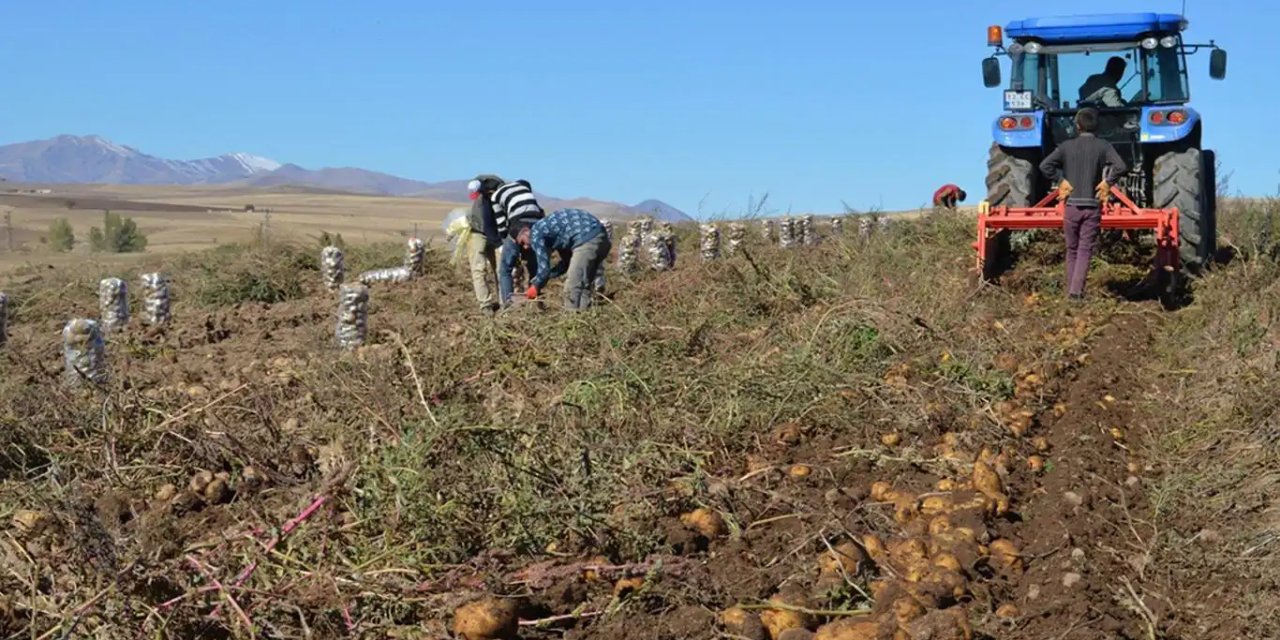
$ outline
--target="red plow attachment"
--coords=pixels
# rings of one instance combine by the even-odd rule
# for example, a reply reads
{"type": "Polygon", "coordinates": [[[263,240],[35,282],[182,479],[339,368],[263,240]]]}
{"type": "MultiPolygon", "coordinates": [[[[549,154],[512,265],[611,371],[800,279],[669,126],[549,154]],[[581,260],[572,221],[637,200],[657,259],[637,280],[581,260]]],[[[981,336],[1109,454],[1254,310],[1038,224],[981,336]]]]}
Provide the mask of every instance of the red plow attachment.
{"type": "MultiPolygon", "coordinates": [[[[1014,207],[1002,206],[991,208],[986,202],[980,203],[978,215],[978,239],[974,246],[978,253],[977,267],[984,281],[993,279],[999,272],[1008,256],[1008,234],[1003,232],[1012,230],[1063,229],[1065,216],[1065,205],[1061,203],[1052,206],[1057,192],[1052,192],[1033,207],[1014,207]]],[[[1154,266],[1158,272],[1174,272],[1181,268],[1179,253],[1179,213],[1177,209],[1147,209],[1139,207],[1120,189],[1112,187],[1112,199],[1102,207],[1101,229],[1136,230],[1154,230],[1157,250],[1154,266]]]]}

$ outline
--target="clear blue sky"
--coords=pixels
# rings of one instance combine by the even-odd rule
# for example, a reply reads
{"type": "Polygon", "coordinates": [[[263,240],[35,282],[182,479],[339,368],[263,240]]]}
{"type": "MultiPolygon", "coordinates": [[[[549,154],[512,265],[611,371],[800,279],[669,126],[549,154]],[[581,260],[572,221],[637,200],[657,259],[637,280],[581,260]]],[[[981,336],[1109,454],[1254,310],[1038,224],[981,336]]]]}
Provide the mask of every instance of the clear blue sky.
{"type": "MultiPolygon", "coordinates": [[[[277,2],[238,0],[203,2],[153,0],[0,2],[0,56],[6,66],[0,104],[0,143],[93,132],[157,155],[187,159],[241,150],[308,167],[357,166],[432,181],[468,177],[480,171],[530,179],[541,191],[565,197],[584,195],[633,203],[654,196],[696,214],[741,209],[750,195],[768,192],[777,209],[836,211],[842,199],[857,207],[905,208],[925,203],[935,186],[952,180],[981,195],[991,123],[1000,106],[1000,94],[980,84],[986,25],[1032,14],[1180,9],[1181,0],[1083,0],[1055,5],[1017,1],[902,0],[885,2],[728,0],[628,2],[561,0],[455,3],[403,0],[277,2]]],[[[1207,53],[1192,59],[1194,104],[1206,114],[1205,138],[1234,173],[1233,187],[1250,194],[1272,194],[1280,181],[1280,127],[1274,121],[1280,99],[1280,4],[1255,0],[1190,0],[1191,40],[1215,39],[1231,52],[1228,80],[1209,81],[1207,53]]]]}

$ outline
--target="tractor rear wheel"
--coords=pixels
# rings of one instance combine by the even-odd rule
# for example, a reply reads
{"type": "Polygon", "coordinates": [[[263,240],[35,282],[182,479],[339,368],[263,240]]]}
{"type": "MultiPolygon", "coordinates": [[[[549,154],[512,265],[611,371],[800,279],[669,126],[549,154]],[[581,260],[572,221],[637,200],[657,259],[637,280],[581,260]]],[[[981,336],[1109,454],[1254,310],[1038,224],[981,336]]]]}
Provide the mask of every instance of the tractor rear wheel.
{"type": "Polygon", "coordinates": [[[1216,252],[1216,231],[1215,216],[1216,200],[1215,157],[1213,152],[1191,148],[1185,150],[1166,153],[1157,158],[1154,165],[1153,184],[1154,206],[1158,208],[1177,208],[1179,212],[1180,257],[1184,273],[1195,275],[1208,267],[1216,252]]]}
{"type": "MultiPolygon", "coordinates": [[[[986,200],[992,208],[1000,206],[1027,207],[1032,205],[1036,180],[1036,167],[1030,159],[1016,155],[1014,151],[1006,149],[994,143],[990,148],[986,182],[988,193],[986,200]]],[[[984,280],[994,279],[1009,263],[1011,256],[1009,231],[1001,231],[992,238],[979,240],[987,242],[986,260],[981,266],[981,275],[984,280]]]]}

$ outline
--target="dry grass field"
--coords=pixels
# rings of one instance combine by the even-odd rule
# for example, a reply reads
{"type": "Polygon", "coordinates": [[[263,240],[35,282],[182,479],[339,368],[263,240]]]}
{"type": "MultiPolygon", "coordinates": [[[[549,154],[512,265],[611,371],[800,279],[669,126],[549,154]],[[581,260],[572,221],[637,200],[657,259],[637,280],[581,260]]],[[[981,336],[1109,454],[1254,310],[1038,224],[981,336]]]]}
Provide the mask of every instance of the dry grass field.
{"type": "MultiPolygon", "coordinates": [[[[14,250],[8,250],[6,230],[0,225],[0,275],[19,267],[95,264],[137,264],[152,258],[255,240],[270,210],[270,238],[285,242],[309,242],[324,232],[340,233],[348,244],[367,244],[400,240],[416,232],[423,239],[442,241],[441,225],[448,212],[462,204],[416,198],[364,195],[299,188],[251,189],[207,186],[88,185],[8,185],[25,190],[51,190],[48,194],[6,193],[0,188],[0,215],[8,211],[12,216],[14,250]],[[106,255],[90,253],[87,241],[90,228],[101,224],[104,209],[133,218],[149,239],[145,254],[106,255]],[[54,220],[65,217],[73,225],[78,245],[71,253],[56,253],[42,242],[54,220]],[[254,212],[245,212],[246,205],[253,205],[254,212]]],[[[617,206],[583,199],[559,202],[557,206],[582,206],[604,217],[616,217],[617,206]]],[[[918,216],[920,212],[896,212],[891,214],[905,219],[918,216]]]]}
{"type": "Polygon", "coordinates": [[[0,193],[0,213],[11,212],[15,251],[8,251],[4,229],[0,227],[0,273],[28,264],[60,266],[87,262],[132,263],[156,255],[165,255],[255,240],[269,209],[271,238],[284,241],[304,241],[325,232],[340,233],[349,242],[365,244],[402,239],[415,232],[426,239],[439,235],[442,220],[457,204],[418,199],[319,192],[293,189],[251,190],[211,187],[58,185],[49,188],[53,193],[37,195],[0,193]],[[100,224],[105,209],[133,218],[149,239],[146,255],[90,255],[87,240],[90,228],[100,224]],[[75,231],[78,245],[71,254],[57,254],[41,242],[55,219],[66,217],[75,231]],[[253,205],[255,212],[245,212],[246,205],[253,205]]]}
{"type": "MultiPolygon", "coordinates": [[[[972,218],[941,214],[785,251],[750,236],[744,253],[712,262],[699,261],[695,228],[680,228],[676,270],[621,273],[610,265],[608,300],[584,315],[526,303],[494,318],[481,317],[464,274],[442,251],[429,252],[424,277],[371,290],[368,344],[349,352],[334,347],[335,298],[321,283],[315,242],[277,242],[148,255],[138,264],[29,269],[9,282],[8,340],[0,355],[0,638],[279,638],[769,640],[1031,640],[1276,638],[1280,632],[1276,468],[1280,275],[1276,201],[1235,203],[1222,211],[1223,244],[1235,257],[1193,284],[1193,302],[1175,313],[1133,293],[1151,258],[1133,244],[1107,243],[1082,306],[1061,299],[1061,239],[1047,235],[1029,245],[1000,287],[970,286],[972,218]],[[110,274],[135,284],[143,267],[161,269],[172,281],[174,320],[166,327],[129,326],[106,337],[107,380],[90,388],[64,387],[59,335],[69,317],[97,317],[97,279],[110,274]]],[[[341,198],[279,201],[309,231],[347,218],[341,198]]],[[[351,246],[347,272],[400,263],[399,241],[351,246]]],[[[235,195],[190,192],[162,206],[236,204],[235,195]]],[[[390,238],[416,214],[408,207],[378,230],[390,238]]]]}

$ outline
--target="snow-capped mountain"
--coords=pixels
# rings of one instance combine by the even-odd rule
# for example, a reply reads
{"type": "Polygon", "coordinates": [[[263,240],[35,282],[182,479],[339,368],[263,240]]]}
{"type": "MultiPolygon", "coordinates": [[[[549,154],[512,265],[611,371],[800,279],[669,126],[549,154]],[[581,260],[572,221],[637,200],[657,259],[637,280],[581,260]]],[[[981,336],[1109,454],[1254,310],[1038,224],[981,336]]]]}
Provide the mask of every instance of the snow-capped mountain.
{"type": "MultiPolygon", "coordinates": [[[[466,204],[466,179],[429,183],[353,167],[309,169],[245,153],[231,153],[209,158],[185,161],[160,158],[94,135],[84,136],[62,135],[49,139],[0,146],[0,179],[18,183],[143,184],[163,185],[230,184],[241,186],[270,188],[296,186],[354,193],[417,197],[466,204]]],[[[548,210],[570,206],[583,208],[602,216],[615,219],[646,215],[674,222],[691,220],[683,212],[658,200],[647,200],[635,206],[588,198],[562,199],[540,193],[539,199],[548,210]]]]}
{"type": "Polygon", "coordinates": [[[244,153],[232,153],[210,158],[187,161],[163,159],[94,135],[84,136],[61,135],[50,139],[0,146],[0,176],[10,181],[42,183],[184,184],[215,184],[239,181],[275,171],[282,165],[272,160],[244,153]]]}

